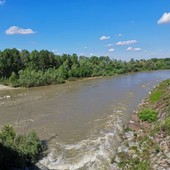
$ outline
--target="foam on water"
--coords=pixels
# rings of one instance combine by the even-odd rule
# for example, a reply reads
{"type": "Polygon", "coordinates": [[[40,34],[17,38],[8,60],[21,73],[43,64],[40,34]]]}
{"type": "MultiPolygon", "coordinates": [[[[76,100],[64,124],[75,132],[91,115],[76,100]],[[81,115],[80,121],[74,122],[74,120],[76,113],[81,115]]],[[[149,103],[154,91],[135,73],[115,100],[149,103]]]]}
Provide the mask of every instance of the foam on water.
{"type": "Polygon", "coordinates": [[[2,97],[0,97],[0,100],[12,98],[11,97],[10,95],[6,95],[2,97]]]}
{"type": "Polygon", "coordinates": [[[116,111],[117,117],[115,117],[115,112],[113,115],[109,115],[105,124],[104,128],[99,130],[98,134],[95,128],[91,133],[91,134],[88,139],[80,141],[80,142],[73,144],[60,144],[56,142],[53,146],[50,153],[49,153],[47,157],[43,158],[39,163],[46,167],[50,169],[57,170],[61,170],[65,169],[70,170],[84,169],[88,169],[92,170],[108,168],[112,157],[114,156],[114,153],[119,141],[120,141],[119,135],[122,131],[123,122],[122,122],[120,118],[125,109],[123,107],[122,110],[118,110],[116,111]]]}

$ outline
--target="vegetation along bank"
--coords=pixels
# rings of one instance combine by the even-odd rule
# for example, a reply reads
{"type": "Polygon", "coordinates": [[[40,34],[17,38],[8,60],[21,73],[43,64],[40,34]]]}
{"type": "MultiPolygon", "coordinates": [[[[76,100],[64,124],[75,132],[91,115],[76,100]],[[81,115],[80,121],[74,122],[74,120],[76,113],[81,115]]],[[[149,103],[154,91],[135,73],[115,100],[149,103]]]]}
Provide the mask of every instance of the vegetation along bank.
{"type": "MultiPolygon", "coordinates": [[[[45,145],[40,141],[37,135],[34,131],[30,131],[29,133],[25,134],[17,134],[12,126],[8,125],[6,125],[1,129],[0,136],[0,170],[25,170],[26,167],[30,167],[34,165],[40,157],[42,153],[45,149],[45,145]]],[[[36,169],[35,167],[32,169],[36,169]]]]}
{"type": "Polygon", "coordinates": [[[129,123],[124,129],[124,134],[122,137],[122,141],[121,145],[117,148],[117,154],[112,160],[112,169],[117,170],[170,170],[170,80],[166,80],[161,83],[151,92],[149,93],[148,97],[141,102],[136,112],[133,114],[129,123]]]}
{"type": "Polygon", "coordinates": [[[109,57],[104,56],[98,57],[94,56],[90,57],[80,56],[79,57],[75,54],[70,55],[66,54],[60,55],[56,55],[50,51],[44,50],[39,51],[35,50],[31,52],[25,50],[19,51],[15,49],[6,49],[0,52],[0,83],[6,85],[17,87],[29,87],[42,86],[52,84],[63,83],[67,80],[75,80],[78,78],[82,78],[104,76],[111,76],[113,75],[127,73],[141,71],[145,71],[163,69],[170,69],[170,58],[160,59],[155,58],[147,60],[141,59],[143,60],[136,60],[132,59],[128,62],[114,59],[110,59],[109,57]]]}

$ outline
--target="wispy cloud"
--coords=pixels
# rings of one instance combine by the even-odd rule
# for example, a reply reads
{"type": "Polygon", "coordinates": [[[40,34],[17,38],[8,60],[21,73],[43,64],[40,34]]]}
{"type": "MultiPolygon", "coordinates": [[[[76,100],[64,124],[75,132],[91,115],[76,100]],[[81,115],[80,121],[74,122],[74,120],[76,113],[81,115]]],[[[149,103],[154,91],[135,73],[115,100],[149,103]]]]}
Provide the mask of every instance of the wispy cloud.
{"type": "Polygon", "coordinates": [[[31,34],[36,33],[31,29],[30,28],[28,29],[21,28],[17,26],[11,26],[10,28],[5,31],[5,32],[7,35],[20,34],[26,35],[27,34],[31,34]]]}
{"type": "Polygon", "coordinates": [[[108,52],[112,52],[116,50],[112,48],[108,50],[108,52]]]}
{"type": "Polygon", "coordinates": [[[104,35],[100,37],[100,40],[105,40],[110,39],[110,36],[106,36],[104,35]]]}
{"type": "Polygon", "coordinates": [[[120,33],[118,34],[116,34],[116,36],[121,37],[124,35],[120,33]]]}
{"type": "Polygon", "coordinates": [[[132,44],[137,43],[137,40],[130,40],[126,41],[120,41],[115,44],[117,45],[128,45],[132,44]]]}
{"type": "Polygon", "coordinates": [[[0,5],[2,5],[7,1],[4,0],[0,0],[0,5]]]}
{"type": "Polygon", "coordinates": [[[139,48],[128,47],[126,50],[129,51],[141,51],[143,49],[139,48]]]}
{"type": "Polygon", "coordinates": [[[164,13],[161,18],[156,22],[159,24],[161,24],[170,23],[170,12],[168,13],[164,13]]]}
{"type": "Polygon", "coordinates": [[[106,45],[106,47],[112,47],[113,45],[114,44],[110,44],[106,45]]]}

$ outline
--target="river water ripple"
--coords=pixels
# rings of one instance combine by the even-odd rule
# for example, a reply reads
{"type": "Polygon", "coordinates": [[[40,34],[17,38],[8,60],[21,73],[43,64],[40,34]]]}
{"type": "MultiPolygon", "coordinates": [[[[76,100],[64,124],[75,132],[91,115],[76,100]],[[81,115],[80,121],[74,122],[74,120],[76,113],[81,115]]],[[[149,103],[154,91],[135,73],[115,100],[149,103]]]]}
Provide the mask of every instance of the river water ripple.
{"type": "Polygon", "coordinates": [[[5,124],[10,124],[14,125],[18,132],[26,132],[31,129],[35,129],[41,139],[48,141],[49,149],[49,155],[39,162],[50,169],[58,170],[62,170],[66,169],[70,170],[79,169],[83,170],[86,169],[94,170],[99,169],[109,169],[110,160],[120,140],[119,135],[121,133],[123,124],[127,123],[131,115],[137,106],[141,99],[145,97],[152,88],[161,81],[170,77],[170,71],[155,71],[151,72],[144,72],[132,74],[122,75],[114,77],[107,77],[95,79],[72,82],[61,85],[24,89],[14,89],[0,91],[0,128],[5,124]]]}

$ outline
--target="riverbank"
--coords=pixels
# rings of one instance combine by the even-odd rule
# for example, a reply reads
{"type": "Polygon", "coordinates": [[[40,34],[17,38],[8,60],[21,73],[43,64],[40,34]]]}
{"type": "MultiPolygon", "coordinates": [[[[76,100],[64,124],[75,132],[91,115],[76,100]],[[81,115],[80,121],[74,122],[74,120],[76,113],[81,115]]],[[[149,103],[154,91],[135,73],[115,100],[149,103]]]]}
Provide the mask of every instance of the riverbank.
{"type": "Polygon", "coordinates": [[[124,133],[122,136],[122,141],[119,147],[118,147],[116,156],[112,160],[112,164],[111,169],[116,170],[151,170],[149,169],[156,170],[170,170],[170,80],[166,80],[159,84],[153,91],[149,92],[148,96],[140,103],[136,112],[132,115],[131,119],[126,127],[124,127],[124,133]]]}
{"type": "Polygon", "coordinates": [[[0,85],[0,90],[5,90],[16,89],[16,88],[8,86],[2,85],[0,85]]]}
{"type": "MultiPolygon", "coordinates": [[[[98,76],[94,77],[83,78],[73,79],[75,78],[68,80],[67,80],[63,83],[68,83],[80,81],[84,81],[96,79],[102,78],[104,76],[100,76],[96,77],[98,76]]],[[[26,88],[26,87],[14,87],[0,84],[0,91],[3,90],[8,90],[17,89],[26,88]]],[[[53,83],[51,86],[55,86],[54,85],[53,83]]],[[[60,84],[55,84],[55,85],[59,85],[60,84]]],[[[46,86],[50,86],[51,85],[48,85],[46,86]]],[[[42,87],[40,86],[39,86],[37,87],[42,87]]],[[[28,88],[30,87],[27,87],[27,89],[28,88]]]]}

